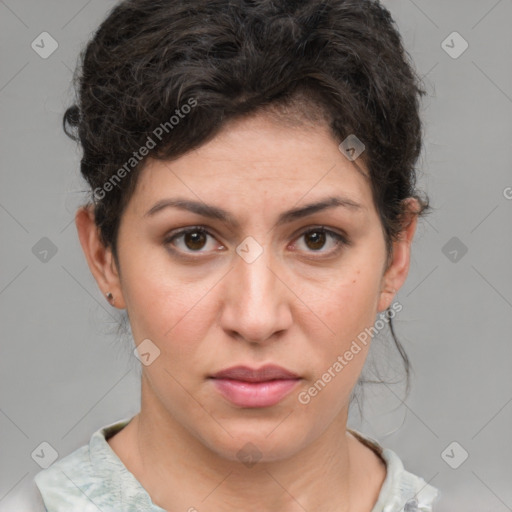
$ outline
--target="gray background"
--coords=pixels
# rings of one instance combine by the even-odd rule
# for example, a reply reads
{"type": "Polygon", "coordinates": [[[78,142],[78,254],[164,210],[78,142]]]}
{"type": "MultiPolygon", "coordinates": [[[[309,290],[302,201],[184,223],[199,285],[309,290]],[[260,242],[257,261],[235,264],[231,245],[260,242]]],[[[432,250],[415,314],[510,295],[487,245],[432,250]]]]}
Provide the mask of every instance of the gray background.
{"type": "MultiPolygon", "coordinates": [[[[419,184],[429,195],[436,212],[419,224],[409,278],[396,297],[404,307],[394,324],[415,368],[412,392],[404,403],[400,390],[384,385],[368,394],[362,421],[355,413],[349,423],[399,453],[407,470],[420,475],[442,492],[437,511],[512,511],[512,342],[512,229],[512,110],[512,1],[387,0],[383,2],[392,12],[419,73],[425,77],[429,97],[424,100],[425,146],[418,167],[423,171],[419,184]],[[441,44],[455,30],[470,44],[463,54],[453,59],[441,44]]],[[[61,130],[62,113],[72,100],[70,81],[79,51],[115,1],[0,0],[0,106],[2,123],[0,209],[1,236],[0,299],[2,342],[0,401],[0,509],[25,490],[40,468],[30,455],[45,440],[63,456],[89,441],[91,433],[101,426],[137,413],[139,405],[139,363],[131,353],[131,340],[114,335],[118,317],[102,297],[86,265],[72,221],[75,209],[84,199],[84,186],[78,175],[80,152],[61,130]],[[45,30],[59,43],[56,52],[43,60],[30,45],[45,30]],[[50,245],[41,238],[49,238],[58,252],[41,252],[50,245]]],[[[462,48],[460,39],[447,40],[452,54],[462,48]]]]}

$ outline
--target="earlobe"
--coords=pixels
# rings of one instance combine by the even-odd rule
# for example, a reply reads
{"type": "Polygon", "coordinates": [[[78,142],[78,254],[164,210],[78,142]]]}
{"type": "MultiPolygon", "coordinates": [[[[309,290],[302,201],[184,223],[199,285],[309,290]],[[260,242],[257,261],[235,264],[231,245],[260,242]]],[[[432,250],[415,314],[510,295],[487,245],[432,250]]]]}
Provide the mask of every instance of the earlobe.
{"type": "Polygon", "coordinates": [[[75,221],[81,246],[87,261],[90,270],[98,285],[104,297],[106,297],[110,304],[121,309],[125,308],[125,303],[122,294],[119,276],[112,253],[111,249],[104,246],[101,240],[99,230],[95,223],[93,208],[91,204],[78,209],[75,216],[75,221]]]}

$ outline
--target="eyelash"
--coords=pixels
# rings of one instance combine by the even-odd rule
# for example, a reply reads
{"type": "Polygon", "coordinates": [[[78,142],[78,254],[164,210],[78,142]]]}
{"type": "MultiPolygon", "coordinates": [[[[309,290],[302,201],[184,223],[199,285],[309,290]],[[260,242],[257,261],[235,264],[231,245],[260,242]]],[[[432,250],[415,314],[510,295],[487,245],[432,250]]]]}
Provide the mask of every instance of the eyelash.
{"type": "MultiPolygon", "coordinates": [[[[346,236],[331,230],[324,226],[314,226],[316,227],[309,228],[298,235],[294,240],[300,240],[301,237],[314,232],[323,233],[333,238],[336,243],[335,249],[326,253],[320,249],[317,251],[312,250],[307,252],[314,254],[317,253],[323,255],[319,257],[314,256],[313,258],[318,259],[336,255],[343,247],[352,245],[346,236]]],[[[173,233],[164,240],[165,245],[171,245],[174,240],[190,233],[200,233],[215,238],[204,226],[191,226],[173,233]]],[[[207,252],[202,250],[185,252],[178,249],[170,249],[175,253],[188,257],[194,253],[201,254],[207,252]]],[[[202,256],[191,256],[197,258],[202,256]]]]}

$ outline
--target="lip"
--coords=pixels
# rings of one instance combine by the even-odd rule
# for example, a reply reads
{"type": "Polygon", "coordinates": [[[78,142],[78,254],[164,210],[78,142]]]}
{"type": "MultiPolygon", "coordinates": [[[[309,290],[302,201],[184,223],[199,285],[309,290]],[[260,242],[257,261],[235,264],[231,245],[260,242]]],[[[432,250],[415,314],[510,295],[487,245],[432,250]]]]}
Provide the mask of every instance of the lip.
{"type": "Polygon", "coordinates": [[[301,378],[292,372],[276,365],[266,365],[258,369],[254,369],[246,366],[237,366],[222,370],[210,377],[217,391],[225,398],[236,406],[248,408],[269,407],[277,404],[296,387],[301,378]]]}
{"type": "Polygon", "coordinates": [[[214,374],[211,378],[217,378],[230,379],[248,382],[261,382],[280,379],[296,379],[300,377],[294,373],[279,366],[271,364],[268,364],[258,369],[254,369],[247,366],[234,366],[220,371],[214,374]]]}

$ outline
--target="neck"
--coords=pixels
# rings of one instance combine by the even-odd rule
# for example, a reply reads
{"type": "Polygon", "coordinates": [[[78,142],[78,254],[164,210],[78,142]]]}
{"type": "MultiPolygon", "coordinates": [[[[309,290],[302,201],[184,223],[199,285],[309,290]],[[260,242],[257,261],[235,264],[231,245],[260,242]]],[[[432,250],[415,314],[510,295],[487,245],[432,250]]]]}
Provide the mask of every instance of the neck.
{"type": "Polygon", "coordinates": [[[116,445],[129,447],[130,456],[123,457],[125,464],[150,495],[154,503],[167,510],[181,510],[207,512],[231,512],[237,510],[278,512],[302,512],[306,510],[317,510],[343,512],[351,512],[351,500],[355,491],[354,472],[350,462],[354,452],[354,440],[345,434],[346,428],[347,410],[337,417],[317,439],[289,457],[277,460],[261,460],[253,465],[245,464],[236,458],[230,459],[221,455],[185,429],[159,404],[157,399],[143,386],[141,411],[121,432],[125,438],[116,445]]]}

